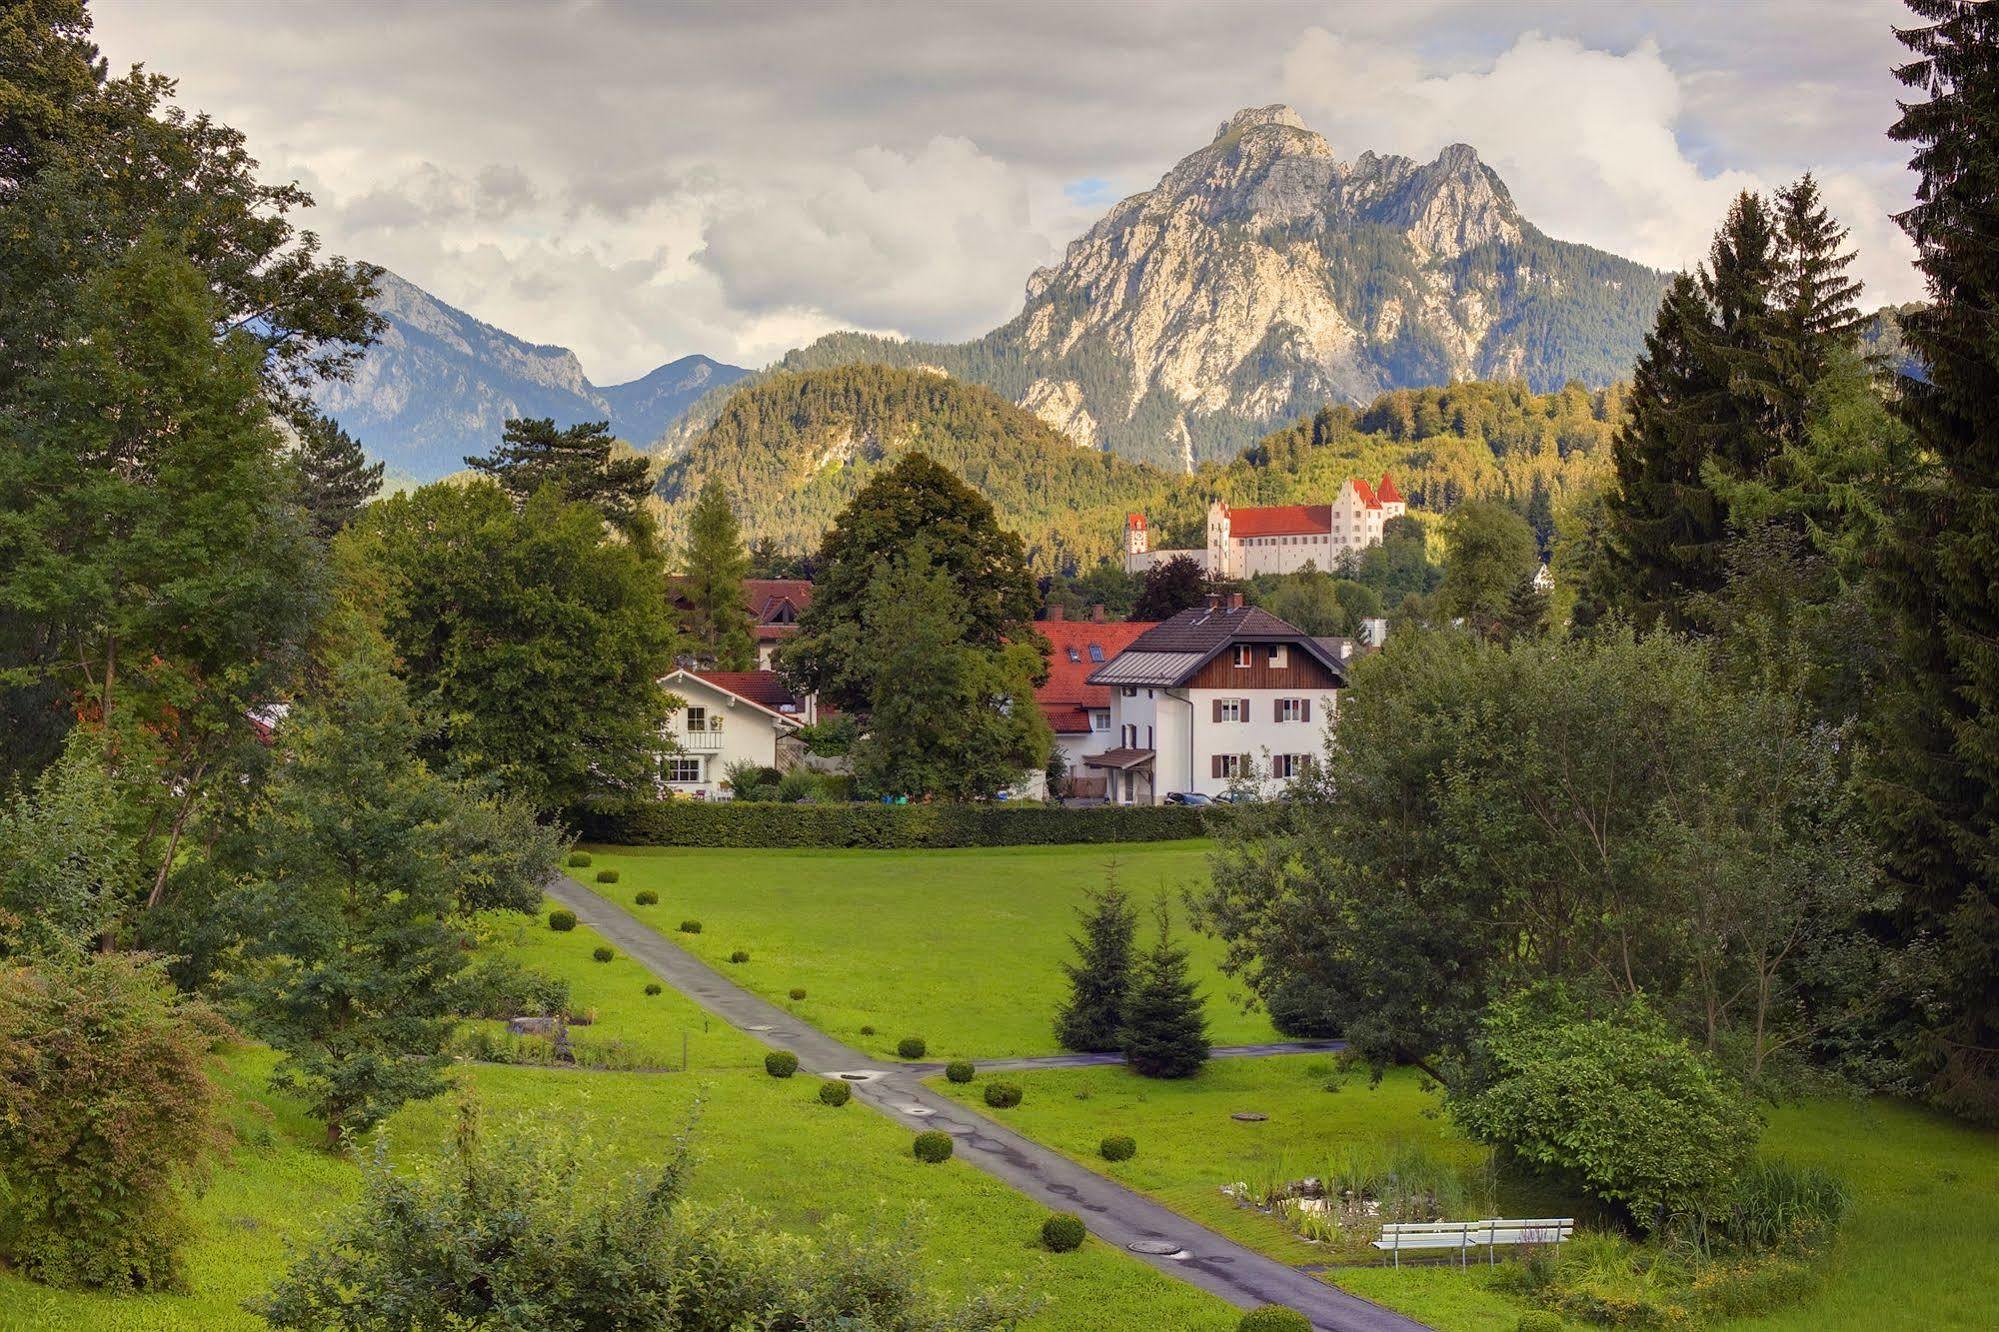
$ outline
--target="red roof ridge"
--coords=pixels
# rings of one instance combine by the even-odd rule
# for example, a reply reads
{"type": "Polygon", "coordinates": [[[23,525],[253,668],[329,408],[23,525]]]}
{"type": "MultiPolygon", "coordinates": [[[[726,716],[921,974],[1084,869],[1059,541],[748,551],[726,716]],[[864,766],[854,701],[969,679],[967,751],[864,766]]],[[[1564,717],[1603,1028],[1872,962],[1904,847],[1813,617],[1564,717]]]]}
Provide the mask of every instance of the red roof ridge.
{"type": "Polygon", "coordinates": [[[1403,497],[1394,484],[1390,475],[1384,471],[1377,493],[1379,499],[1384,503],[1405,503],[1403,497]]]}

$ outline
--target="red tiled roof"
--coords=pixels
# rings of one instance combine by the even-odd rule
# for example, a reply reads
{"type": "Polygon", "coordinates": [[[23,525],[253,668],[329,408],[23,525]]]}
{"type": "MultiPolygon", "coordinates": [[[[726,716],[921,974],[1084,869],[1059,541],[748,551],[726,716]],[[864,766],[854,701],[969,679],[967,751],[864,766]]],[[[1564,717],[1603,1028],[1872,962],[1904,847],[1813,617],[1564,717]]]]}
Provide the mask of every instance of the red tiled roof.
{"type": "Polygon", "coordinates": [[[1378,498],[1383,504],[1405,502],[1388,474],[1384,473],[1377,491],[1378,498]]]}
{"type": "Polygon", "coordinates": [[[1035,626],[1051,644],[1049,679],[1035,691],[1043,711],[1056,733],[1072,734],[1090,731],[1088,710],[1109,708],[1110,687],[1087,684],[1088,674],[1112,659],[1155,624],[1151,622],[1100,622],[1076,620],[1040,622],[1035,626]],[[1094,660],[1090,650],[1092,643],[1100,649],[1102,660],[1094,660]],[[1070,649],[1074,650],[1077,660],[1071,660],[1070,649]]]}
{"type": "Polygon", "coordinates": [[[1354,477],[1353,484],[1365,507],[1372,509],[1381,507],[1381,502],[1366,480],[1354,477]]]}
{"type": "Polygon", "coordinates": [[[780,711],[787,707],[797,708],[799,701],[782,683],[775,671],[694,671],[690,673],[720,689],[773,710],[780,711]]]}
{"type": "MultiPolygon", "coordinates": [[[[760,626],[770,625],[781,606],[788,601],[796,612],[803,612],[813,599],[813,581],[805,579],[745,579],[743,583],[744,603],[754,623],[760,626]]],[[[688,601],[683,590],[686,580],[684,576],[677,576],[669,580],[673,587],[675,603],[684,608],[688,601]]]]}
{"type": "Polygon", "coordinates": [[[1258,537],[1283,535],[1328,533],[1331,529],[1331,511],[1329,505],[1285,505],[1253,508],[1232,508],[1229,512],[1229,528],[1231,537],[1258,537]]]}

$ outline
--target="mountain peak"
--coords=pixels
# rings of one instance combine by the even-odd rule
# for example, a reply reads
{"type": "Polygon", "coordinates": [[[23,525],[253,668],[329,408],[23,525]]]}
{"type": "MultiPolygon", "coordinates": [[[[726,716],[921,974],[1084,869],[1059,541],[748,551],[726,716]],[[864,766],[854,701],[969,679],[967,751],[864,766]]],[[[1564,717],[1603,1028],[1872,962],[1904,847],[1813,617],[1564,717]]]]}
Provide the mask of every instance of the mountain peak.
{"type": "Polygon", "coordinates": [[[1273,104],[1260,107],[1242,109],[1218,126],[1214,139],[1218,141],[1234,133],[1242,132],[1258,126],[1275,124],[1301,130],[1307,129],[1302,117],[1293,108],[1283,104],[1273,104]]]}
{"type": "Polygon", "coordinates": [[[1481,166],[1482,162],[1477,152],[1472,146],[1461,142],[1450,144],[1443,148],[1437,159],[1437,164],[1449,170],[1460,171],[1481,166]]]}

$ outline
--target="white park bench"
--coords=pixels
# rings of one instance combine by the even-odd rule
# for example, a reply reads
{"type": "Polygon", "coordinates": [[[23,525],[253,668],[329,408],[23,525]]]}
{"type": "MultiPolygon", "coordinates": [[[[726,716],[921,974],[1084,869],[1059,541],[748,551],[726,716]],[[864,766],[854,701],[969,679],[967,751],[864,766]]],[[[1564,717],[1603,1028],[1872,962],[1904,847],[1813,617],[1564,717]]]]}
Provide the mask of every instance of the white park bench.
{"type": "Polygon", "coordinates": [[[1382,1226],[1382,1237],[1373,1243],[1375,1248],[1395,1254],[1395,1265],[1399,1267],[1401,1252],[1457,1251],[1464,1266],[1471,1250],[1483,1247],[1488,1251],[1489,1264],[1495,1263],[1497,1246],[1555,1244],[1559,1255],[1559,1244],[1573,1236],[1574,1218],[1548,1218],[1544,1219],[1493,1219],[1461,1222],[1389,1223],[1382,1226]]]}

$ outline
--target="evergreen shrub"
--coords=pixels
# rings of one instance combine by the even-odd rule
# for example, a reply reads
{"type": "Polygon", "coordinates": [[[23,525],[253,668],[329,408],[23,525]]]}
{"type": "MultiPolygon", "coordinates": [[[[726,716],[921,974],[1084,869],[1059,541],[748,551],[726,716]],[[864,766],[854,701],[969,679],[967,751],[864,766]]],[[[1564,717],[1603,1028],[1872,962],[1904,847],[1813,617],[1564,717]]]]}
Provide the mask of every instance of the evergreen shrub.
{"type": "Polygon", "coordinates": [[[821,1084],[818,1093],[818,1098],[822,1104],[832,1107],[844,1106],[851,1098],[851,1087],[846,1082],[838,1080],[829,1080],[821,1084]]]}
{"type": "Polygon", "coordinates": [[[1004,1081],[994,1081],[987,1084],[984,1090],[984,1100],[989,1107],[1005,1109],[1017,1106],[1022,1099],[1022,1089],[1018,1084],[1004,1081]]]}
{"type": "Polygon", "coordinates": [[[620,881],[620,871],[615,868],[605,868],[599,870],[596,875],[596,881],[601,884],[614,884],[620,881]]]}
{"type": "Polygon", "coordinates": [[[656,891],[650,890],[641,890],[635,896],[635,904],[639,906],[649,906],[656,905],[659,899],[656,891]]]}
{"type": "Polygon", "coordinates": [[[932,1164],[940,1163],[950,1158],[953,1152],[953,1141],[949,1134],[939,1130],[931,1130],[917,1134],[913,1141],[913,1153],[919,1161],[932,1164]]]}
{"type": "Polygon", "coordinates": [[[1042,1243],[1051,1251],[1057,1253],[1071,1252],[1080,1247],[1087,1233],[1085,1225],[1078,1216],[1068,1213],[1057,1213],[1049,1216],[1044,1222],[1041,1229],[1042,1243]]]}
{"type": "Polygon", "coordinates": [[[559,932],[567,932],[573,930],[577,924],[577,918],[574,912],[566,909],[557,909],[550,912],[548,919],[549,928],[559,932]]]}
{"type": "Polygon", "coordinates": [[[969,1060],[955,1060],[948,1064],[946,1070],[947,1079],[954,1084],[963,1084],[970,1083],[975,1077],[975,1065],[969,1060]]]}
{"type": "Polygon", "coordinates": [[[786,1051],[774,1051],[767,1054],[764,1061],[766,1071],[773,1077],[782,1079],[791,1077],[797,1070],[799,1063],[796,1054],[786,1051]]]}
{"type": "Polygon", "coordinates": [[[924,1039],[920,1037],[905,1037],[899,1043],[897,1048],[898,1056],[906,1060],[915,1060],[923,1058],[927,1052],[927,1045],[924,1039]]]}
{"type": "Polygon", "coordinates": [[[607,946],[599,946],[593,950],[592,955],[594,960],[601,963],[606,963],[612,960],[615,956],[614,950],[607,946]]]}
{"type": "Polygon", "coordinates": [[[1105,1160],[1112,1162],[1119,1162],[1131,1159],[1135,1154],[1135,1139],[1128,1135],[1113,1135],[1104,1137],[1100,1144],[1100,1153],[1105,1160]]]}

